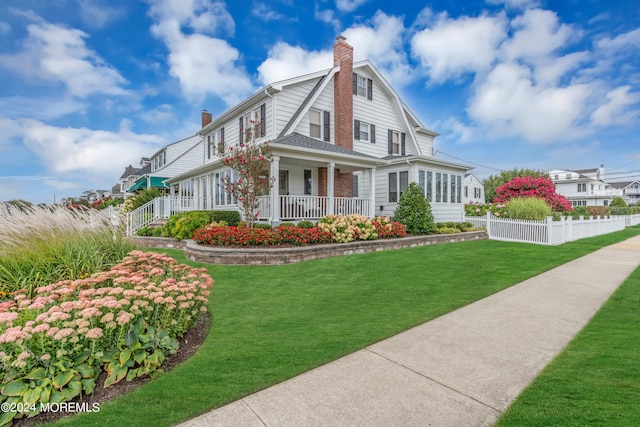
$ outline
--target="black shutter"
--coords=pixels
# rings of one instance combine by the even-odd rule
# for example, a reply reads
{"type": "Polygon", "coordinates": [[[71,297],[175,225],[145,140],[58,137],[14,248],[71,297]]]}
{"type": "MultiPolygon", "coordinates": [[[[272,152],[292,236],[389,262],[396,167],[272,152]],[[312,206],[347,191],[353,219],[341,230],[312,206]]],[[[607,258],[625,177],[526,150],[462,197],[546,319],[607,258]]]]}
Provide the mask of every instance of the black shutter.
{"type": "Polygon", "coordinates": [[[354,139],[359,140],[360,140],[360,121],[358,120],[354,120],[354,139]]]}
{"type": "Polygon", "coordinates": [[[405,155],[405,145],[406,135],[407,134],[403,133],[401,135],[401,155],[405,155]]]}
{"type": "Polygon", "coordinates": [[[371,143],[375,143],[376,141],[375,130],[375,126],[376,125],[372,124],[370,126],[370,139],[371,143]]]}
{"type": "Polygon", "coordinates": [[[242,143],[244,142],[244,134],[243,121],[243,117],[240,117],[239,120],[239,142],[242,143]]]}
{"type": "Polygon", "coordinates": [[[225,138],[224,127],[222,127],[220,131],[220,135],[219,148],[218,146],[219,151],[224,152],[225,148],[225,138]]]}
{"type": "Polygon", "coordinates": [[[211,135],[208,135],[207,140],[207,158],[210,159],[211,157],[211,135]]]}
{"type": "Polygon", "coordinates": [[[388,154],[393,154],[393,131],[390,129],[388,129],[388,154]]]}
{"type": "Polygon", "coordinates": [[[262,103],[260,107],[260,136],[263,137],[266,135],[266,104],[262,103]]]}
{"type": "Polygon", "coordinates": [[[330,113],[329,111],[325,111],[323,112],[324,118],[324,141],[329,142],[330,142],[330,113]]]}
{"type": "Polygon", "coordinates": [[[371,79],[367,79],[367,98],[368,100],[372,100],[372,90],[373,88],[371,79]]]}
{"type": "Polygon", "coordinates": [[[353,73],[353,87],[352,89],[353,95],[357,95],[357,74],[355,73],[353,73]]]}

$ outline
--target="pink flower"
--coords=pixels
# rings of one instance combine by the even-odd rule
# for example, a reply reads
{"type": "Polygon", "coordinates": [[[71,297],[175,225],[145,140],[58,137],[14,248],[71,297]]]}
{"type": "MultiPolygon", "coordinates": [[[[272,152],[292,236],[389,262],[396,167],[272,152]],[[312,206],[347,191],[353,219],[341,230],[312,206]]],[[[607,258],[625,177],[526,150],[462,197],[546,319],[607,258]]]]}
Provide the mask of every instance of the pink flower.
{"type": "Polygon", "coordinates": [[[93,328],[88,331],[87,330],[86,337],[89,339],[95,339],[99,338],[103,336],[103,330],[100,328],[93,328]]]}
{"type": "Polygon", "coordinates": [[[116,319],[117,323],[122,326],[123,325],[129,322],[133,317],[131,314],[123,311],[122,312],[121,311],[116,319]]]}

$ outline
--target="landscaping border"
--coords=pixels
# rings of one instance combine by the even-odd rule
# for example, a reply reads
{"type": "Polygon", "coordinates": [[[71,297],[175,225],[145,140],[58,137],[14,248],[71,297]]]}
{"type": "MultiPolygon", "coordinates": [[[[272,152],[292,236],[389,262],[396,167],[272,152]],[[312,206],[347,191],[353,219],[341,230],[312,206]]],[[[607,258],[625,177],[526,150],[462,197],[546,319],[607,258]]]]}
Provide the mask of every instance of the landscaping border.
{"type": "Polygon", "coordinates": [[[192,240],[184,240],[180,241],[170,238],[134,236],[130,238],[139,246],[146,247],[182,249],[189,260],[214,264],[239,265],[277,265],[295,263],[317,259],[356,254],[420,246],[476,240],[485,240],[489,238],[485,230],[450,234],[438,234],[351,242],[347,243],[321,244],[305,246],[283,247],[221,247],[200,245],[192,240]]]}

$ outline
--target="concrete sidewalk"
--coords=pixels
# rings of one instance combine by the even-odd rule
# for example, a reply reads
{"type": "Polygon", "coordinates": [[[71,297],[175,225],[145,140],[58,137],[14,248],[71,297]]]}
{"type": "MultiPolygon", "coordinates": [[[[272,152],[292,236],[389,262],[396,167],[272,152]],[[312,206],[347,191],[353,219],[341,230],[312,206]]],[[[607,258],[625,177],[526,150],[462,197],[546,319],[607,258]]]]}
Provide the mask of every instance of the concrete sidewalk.
{"type": "Polygon", "coordinates": [[[323,366],[188,421],[181,426],[415,426],[490,426],[519,394],[586,324],[607,299],[640,263],[640,236],[602,249],[525,281],[498,293],[323,366]]]}

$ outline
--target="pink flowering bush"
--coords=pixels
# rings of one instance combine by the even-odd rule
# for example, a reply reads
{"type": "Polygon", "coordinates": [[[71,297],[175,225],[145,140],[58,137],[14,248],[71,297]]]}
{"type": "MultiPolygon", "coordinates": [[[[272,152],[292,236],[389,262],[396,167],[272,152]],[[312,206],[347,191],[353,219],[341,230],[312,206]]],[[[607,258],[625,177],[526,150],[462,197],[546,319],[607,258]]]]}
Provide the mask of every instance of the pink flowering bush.
{"type": "Polygon", "coordinates": [[[523,177],[516,177],[496,189],[496,196],[493,202],[500,203],[505,203],[513,198],[524,197],[536,197],[544,200],[549,204],[553,211],[572,211],[571,202],[563,196],[556,193],[554,183],[547,178],[543,177],[537,177],[525,176],[523,177]]]}
{"type": "Polygon", "coordinates": [[[465,204],[465,216],[485,216],[487,212],[489,212],[498,217],[509,217],[505,204],[501,203],[491,203],[485,204],[475,203],[465,204]]]}
{"type": "MultiPolygon", "coordinates": [[[[105,387],[124,379],[128,380],[157,372],[167,354],[176,352],[178,345],[177,339],[189,329],[206,309],[206,303],[213,281],[205,269],[179,265],[168,255],[134,251],[108,271],[97,273],[83,279],[67,280],[36,288],[34,297],[28,298],[25,291],[12,292],[11,298],[0,302],[0,401],[32,403],[59,403],[93,391],[98,374],[104,369],[107,373],[105,387]]],[[[11,421],[16,412],[0,414],[0,425],[11,421]]]]}

